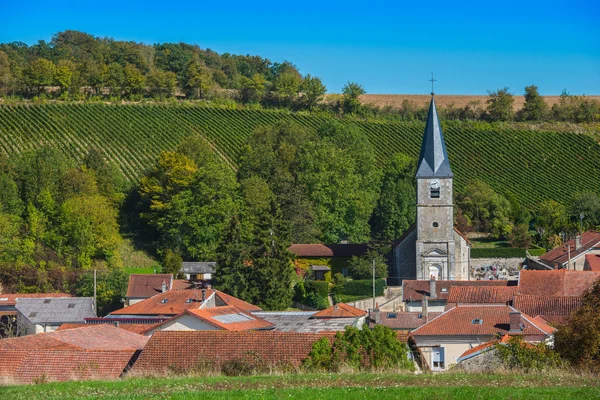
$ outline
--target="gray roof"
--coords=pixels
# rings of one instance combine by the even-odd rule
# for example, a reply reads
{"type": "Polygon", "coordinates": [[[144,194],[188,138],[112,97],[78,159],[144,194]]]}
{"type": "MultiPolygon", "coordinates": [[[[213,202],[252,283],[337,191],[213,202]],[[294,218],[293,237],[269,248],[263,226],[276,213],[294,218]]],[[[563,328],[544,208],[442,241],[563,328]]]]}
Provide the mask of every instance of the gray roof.
{"type": "Polygon", "coordinates": [[[89,297],[73,297],[71,298],[18,298],[15,306],[18,311],[33,324],[49,324],[53,325],[65,323],[84,323],[86,318],[95,318],[93,298],[89,297]]]}
{"type": "Polygon", "coordinates": [[[443,135],[436,108],[434,97],[432,96],[427,120],[420,153],[416,177],[423,178],[452,177],[453,175],[451,170],[443,135]]]}
{"type": "Polygon", "coordinates": [[[276,331],[289,332],[307,332],[342,331],[348,326],[353,326],[358,318],[351,318],[311,319],[309,318],[317,312],[252,312],[252,314],[269,322],[276,326],[276,331]]]}
{"type": "Polygon", "coordinates": [[[216,262],[183,262],[182,265],[181,272],[187,274],[214,274],[216,266],[216,262]]]}

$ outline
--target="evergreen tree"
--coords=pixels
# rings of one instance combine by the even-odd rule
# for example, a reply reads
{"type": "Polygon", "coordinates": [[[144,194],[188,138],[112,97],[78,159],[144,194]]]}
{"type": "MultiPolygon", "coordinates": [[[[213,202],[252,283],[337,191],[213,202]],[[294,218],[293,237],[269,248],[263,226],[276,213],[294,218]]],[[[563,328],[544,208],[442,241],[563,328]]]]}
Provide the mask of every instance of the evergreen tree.
{"type": "Polygon", "coordinates": [[[540,121],[544,119],[547,115],[548,111],[548,107],[543,98],[539,93],[537,86],[533,85],[525,87],[525,102],[520,114],[521,119],[527,121],[540,121]]]}

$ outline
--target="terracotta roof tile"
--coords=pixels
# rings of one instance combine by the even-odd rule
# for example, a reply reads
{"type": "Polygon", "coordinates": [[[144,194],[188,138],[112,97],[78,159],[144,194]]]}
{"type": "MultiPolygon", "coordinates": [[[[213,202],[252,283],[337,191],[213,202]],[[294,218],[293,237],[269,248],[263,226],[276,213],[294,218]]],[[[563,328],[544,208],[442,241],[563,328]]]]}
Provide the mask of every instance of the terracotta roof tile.
{"type": "MultiPolygon", "coordinates": [[[[263,310],[259,307],[227,294],[223,292],[218,290],[214,290],[217,295],[218,299],[222,301],[223,305],[234,306],[242,310],[247,311],[259,311],[263,310]]],[[[217,306],[220,306],[219,302],[217,300],[217,306]]]]}
{"type": "MultiPolygon", "coordinates": [[[[275,329],[274,325],[258,317],[245,312],[237,307],[229,306],[190,310],[186,310],[183,315],[188,314],[200,319],[220,329],[228,331],[243,331],[256,330],[275,329]]],[[[181,317],[177,316],[171,320],[165,322],[161,325],[181,317]]]]}
{"type": "Polygon", "coordinates": [[[381,316],[381,324],[395,330],[413,330],[423,325],[429,321],[442,314],[438,312],[429,313],[428,317],[423,317],[421,312],[387,312],[381,311],[380,318],[381,316]]]}
{"type": "MultiPolygon", "coordinates": [[[[160,323],[149,324],[123,323],[119,323],[118,329],[123,329],[127,331],[139,334],[143,334],[147,331],[157,327],[160,323]]],[[[79,328],[88,327],[93,324],[89,324],[84,323],[80,324],[63,324],[55,331],[60,331],[79,328]]],[[[114,323],[106,322],[102,324],[110,324],[114,326],[114,323]]]]}
{"type": "Polygon", "coordinates": [[[308,355],[314,342],[323,337],[333,339],[335,333],[302,333],[267,331],[244,331],[240,332],[222,331],[159,331],[153,335],[133,367],[132,372],[150,373],[162,373],[175,366],[184,369],[188,369],[203,361],[214,363],[218,365],[226,361],[236,359],[246,359],[250,356],[251,361],[258,359],[270,365],[286,365],[299,366],[308,355]]]}
{"type": "MultiPolygon", "coordinates": [[[[508,286],[513,284],[513,281],[497,280],[487,280],[465,281],[438,280],[436,283],[437,298],[431,300],[447,300],[448,298],[451,287],[460,286],[469,286],[473,287],[490,286],[508,286]]],[[[403,301],[422,301],[423,296],[431,296],[430,291],[430,280],[404,280],[402,284],[403,290],[403,301]]]]}
{"type": "Polygon", "coordinates": [[[368,313],[363,310],[357,308],[344,303],[339,303],[335,305],[313,314],[311,318],[345,318],[360,317],[364,316],[368,313]]]}
{"type": "Polygon", "coordinates": [[[369,249],[368,244],[292,244],[287,250],[299,257],[344,257],[361,256],[367,253],[369,249]]]}
{"type": "Polygon", "coordinates": [[[512,335],[545,336],[553,332],[555,328],[538,326],[532,322],[532,318],[525,314],[521,314],[524,320],[525,326],[523,331],[518,333],[510,332],[510,312],[516,311],[512,307],[504,305],[467,305],[465,306],[458,306],[444,313],[412,332],[412,336],[440,336],[451,335],[455,336],[468,335],[494,335],[499,333],[512,335]],[[475,319],[481,321],[481,323],[474,323],[475,319]]]}
{"type": "Polygon", "coordinates": [[[172,290],[173,290],[194,289],[195,287],[194,283],[190,281],[182,279],[174,279],[172,285],[172,290]]]}
{"type": "MultiPolygon", "coordinates": [[[[171,290],[154,296],[124,308],[111,312],[110,315],[177,315],[188,309],[196,309],[201,307],[202,303],[202,290],[196,289],[190,289],[188,290],[171,290]]],[[[206,297],[207,299],[214,294],[214,290],[206,289],[206,297]]]]}
{"type": "Polygon", "coordinates": [[[576,240],[574,239],[567,242],[563,245],[550,251],[539,257],[539,259],[551,264],[556,263],[561,264],[567,262],[569,258],[569,253],[568,248],[570,245],[570,257],[573,258],[585,253],[589,251],[595,247],[600,246],[600,232],[591,230],[584,232],[581,236],[581,247],[579,250],[575,250],[576,240]]]}
{"type": "Polygon", "coordinates": [[[462,361],[463,359],[467,359],[476,354],[476,353],[480,353],[488,350],[492,348],[497,344],[501,342],[503,343],[507,343],[510,336],[506,334],[500,339],[496,339],[491,341],[485,342],[466,351],[459,357],[457,361],[462,361]]]}
{"type": "Polygon", "coordinates": [[[449,291],[448,303],[474,303],[483,304],[487,303],[504,304],[508,304],[518,292],[519,288],[518,286],[481,286],[477,287],[471,286],[452,286],[449,291]]]}
{"type": "Polygon", "coordinates": [[[71,297],[71,294],[59,293],[29,293],[25,294],[23,293],[21,294],[0,294],[0,306],[16,306],[16,298],[58,298],[71,297]]]}
{"type": "Polygon", "coordinates": [[[600,272],[600,254],[587,254],[585,257],[587,266],[588,266],[590,271],[600,272]]]}
{"type": "Polygon", "coordinates": [[[514,297],[513,307],[528,315],[541,316],[548,321],[554,323],[558,320],[555,317],[564,317],[559,320],[566,320],[573,313],[582,307],[582,297],[566,296],[543,296],[519,295],[514,297]]]}
{"type": "Polygon", "coordinates": [[[575,271],[560,269],[562,270],[550,270],[546,271],[540,270],[524,270],[520,271],[519,284],[521,294],[541,296],[582,296],[600,277],[600,272],[588,271],[575,271]]]}
{"type": "Polygon", "coordinates": [[[127,292],[127,298],[147,298],[162,293],[162,286],[164,281],[168,291],[172,288],[173,275],[169,274],[130,274],[127,292]]]}

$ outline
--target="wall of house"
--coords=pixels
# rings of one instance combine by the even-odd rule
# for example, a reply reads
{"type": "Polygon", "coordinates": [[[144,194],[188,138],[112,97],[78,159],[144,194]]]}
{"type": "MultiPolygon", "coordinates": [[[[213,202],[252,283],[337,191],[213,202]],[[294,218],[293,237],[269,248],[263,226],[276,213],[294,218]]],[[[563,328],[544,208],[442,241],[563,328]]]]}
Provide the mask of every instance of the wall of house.
{"type": "Polygon", "coordinates": [[[392,267],[389,274],[388,283],[389,286],[400,286],[403,279],[416,279],[417,275],[416,270],[416,228],[408,234],[401,243],[394,247],[393,252],[393,258],[392,267]]]}
{"type": "Polygon", "coordinates": [[[455,265],[456,263],[455,272],[456,272],[455,279],[458,280],[469,280],[470,262],[470,248],[465,239],[460,235],[454,231],[455,251],[455,265]]]}
{"type": "Polygon", "coordinates": [[[150,331],[145,334],[147,336],[151,336],[154,332],[159,331],[191,331],[214,330],[220,330],[215,326],[190,315],[185,314],[160,326],[150,331]]]}
{"type": "Polygon", "coordinates": [[[142,301],[146,299],[131,298],[127,298],[125,303],[125,307],[133,305],[142,301]]]}
{"type": "Polygon", "coordinates": [[[585,260],[585,255],[588,254],[600,254],[600,249],[594,249],[576,258],[572,258],[569,268],[571,270],[573,269],[573,265],[575,270],[582,271],[584,270],[585,260]]]}
{"type": "MultiPolygon", "coordinates": [[[[206,299],[202,304],[200,308],[212,308],[217,306],[216,301],[216,297],[217,297],[214,293],[206,299]]],[[[222,303],[224,304],[219,304],[219,306],[223,306],[227,304],[222,303]]]]}
{"type": "MultiPolygon", "coordinates": [[[[429,300],[428,307],[428,312],[445,312],[446,300],[441,301],[429,300]]],[[[405,302],[405,310],[409,312],[422,312],[422,302],[420,301],[405,302]]]]}
{"type": "Polygon", "coordinates": [[[35,334],[42,333],[47,333],[56,331],[60,325],[36,324],[35,327],[35,334]]]}

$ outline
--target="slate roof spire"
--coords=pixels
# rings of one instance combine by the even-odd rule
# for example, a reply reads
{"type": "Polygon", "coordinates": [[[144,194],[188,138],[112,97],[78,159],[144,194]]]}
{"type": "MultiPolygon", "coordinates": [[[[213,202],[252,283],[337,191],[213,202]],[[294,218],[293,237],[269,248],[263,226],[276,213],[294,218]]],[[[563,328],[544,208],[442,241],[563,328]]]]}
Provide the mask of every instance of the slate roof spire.
{"type": "Polygon", "coordinates": [[[417,178],[446,178],[453,177],[443,136],[436,108],[433,91],[424,134],[418,163],[418,167],[416,175],[417,178]]]}

